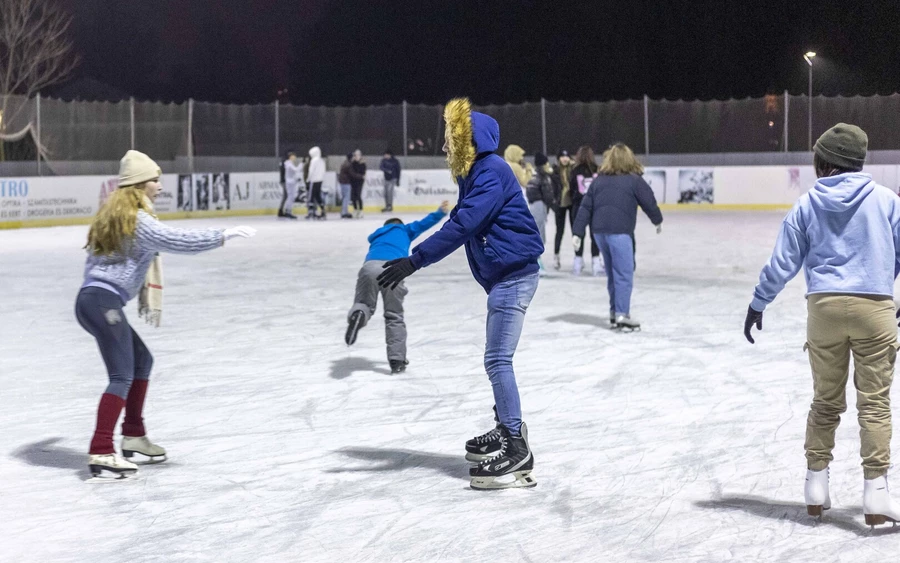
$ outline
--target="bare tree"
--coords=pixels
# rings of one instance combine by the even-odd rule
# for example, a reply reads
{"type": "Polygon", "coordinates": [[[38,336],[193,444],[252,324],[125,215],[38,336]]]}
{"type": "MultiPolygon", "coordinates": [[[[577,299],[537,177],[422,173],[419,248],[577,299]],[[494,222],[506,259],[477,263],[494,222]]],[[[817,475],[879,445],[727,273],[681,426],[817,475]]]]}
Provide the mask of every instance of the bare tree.
{"type": "MultiPolygon", "coordinates": [[[[12,126],[26,104],[22,103],[11,104],[12,95],[19,95],[28,100],[43,88],[60,82],[70,75],[79,62],[67,33],[73,18],[51,0],[0,0],[0,137],[12,126]]],[[[3,145],[0,141],[0,160],[3,160],[3,145]]]]}

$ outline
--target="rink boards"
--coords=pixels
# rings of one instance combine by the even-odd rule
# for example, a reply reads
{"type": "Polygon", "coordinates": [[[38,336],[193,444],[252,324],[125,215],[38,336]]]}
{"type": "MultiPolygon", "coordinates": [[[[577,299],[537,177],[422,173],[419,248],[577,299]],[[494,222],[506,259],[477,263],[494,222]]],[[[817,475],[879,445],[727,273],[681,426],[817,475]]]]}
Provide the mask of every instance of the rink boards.
{"type": "MultiPolygon", "coordinates": [[[[787,208],[814,184],[815,177],[812,167],[785,166],[680,167],[648,168],[644,175],[664,209],[693,209],[766,210],[787,208]]],[[[87,223],[118,184],[115,176],[71,176],[67,177],[13,177],[0,179],[0,228],[40,227],[87,223]]],[[[281,202],[282,192],[277,172],[265,173],[200,173],[188,175],[164,174],[161,179],[162,189],[156,201],[156,212],[166,219],[226,215],[274,214],[281,202]]],[[[394,209],[398,211],[430,210],[445,200],[455,202],[459,190],[447,170],[404,170],[394,196],[394,209]]],[[[379,210],[383,204],[383,174],[378,170],[370,170],[367,174],[363,197],[371,210],[379,210]]],[[[900,183],[900,165],[874,165],[865,168],[875,181],[896,192],[900,183]]],[[[339,203],[335,172],[328,172],[323,183],[324,198],[330,207],[339,203]]]]}

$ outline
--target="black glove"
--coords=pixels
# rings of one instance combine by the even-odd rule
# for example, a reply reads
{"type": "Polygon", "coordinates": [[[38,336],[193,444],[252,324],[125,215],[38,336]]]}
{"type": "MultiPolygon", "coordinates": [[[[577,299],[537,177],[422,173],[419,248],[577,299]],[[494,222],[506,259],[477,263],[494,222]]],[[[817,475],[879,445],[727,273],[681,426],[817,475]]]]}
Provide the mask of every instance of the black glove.
{"type": "Polygon", "coordinates": [[[377,278],[377,282],[380,287],[394,289],[406,278],[417,270],[409,257],[387,261],[383,266],[384,270],[377,278]]]}
{"type": "Polygon", "coordinates": [[[751,344],[756,344],[751,334],[751,327],[755,324],[758,330],[762,330],[762,326],[763,312],[756,311],[752,307],[748,307],[748,311],[744,325],[744,335],[751,344]]]}
{"type": "MultiPolygon", "coordinates": [[[[900,309],[898,309],[896,315],[897,318],[900,319],[900,309]]],[[[898,324],[898,327],[900,327],[900,324],[898,324]]]]}

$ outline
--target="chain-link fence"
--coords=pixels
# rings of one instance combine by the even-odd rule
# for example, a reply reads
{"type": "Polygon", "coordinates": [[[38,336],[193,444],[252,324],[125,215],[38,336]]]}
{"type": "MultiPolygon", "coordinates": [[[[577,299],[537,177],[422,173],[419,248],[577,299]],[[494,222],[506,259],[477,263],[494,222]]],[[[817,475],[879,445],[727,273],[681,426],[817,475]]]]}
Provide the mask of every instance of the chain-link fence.
{"type": "MultiPolygon", "coordinates": [[[[303,155],[316,144],[327,155],[341,155],[357,149],[374,156],[389,148],[399,155],[420,156],[440,155],[443,142],[442,106],[405,104],[362,107],[316,107],[281,104],[235,105],[195,102],[176,104],[128,101],[116,103],[74,101],[6,96],[0,105],[0,161],[37,160],[39,146],[43,161],[116,161],[126,148],[136,148],[164,161],[225,157],[280,157],[289,149],[303,155]]],[[[521,145],[530,156],[539,150],[553,155],[563,148],[574,152],[581,144],[601,149],[614,142],[623,142],[642,154],[666,154],[806,151],[814,138],[838,121],[856,123],[868,132],[871,150],[900,149],[900,95],[812,98],[812,130],[809,126],[810,98],[785,94],[759,98],[695,101],[649,99],[599,102],[536,102],[476,107],[499,121],[501,132],[501,150],[510,144],[521,145]]]]}

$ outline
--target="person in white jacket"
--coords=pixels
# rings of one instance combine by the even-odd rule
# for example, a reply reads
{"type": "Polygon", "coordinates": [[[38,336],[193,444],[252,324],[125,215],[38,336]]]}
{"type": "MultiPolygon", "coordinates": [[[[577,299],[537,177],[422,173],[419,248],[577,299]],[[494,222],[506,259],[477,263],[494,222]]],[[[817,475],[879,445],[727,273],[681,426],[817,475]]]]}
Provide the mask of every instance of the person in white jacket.
{"type": "Polygon", "coordinates": [[[288,152],[288,159],[284,160],[285,178],[285,184],[287,193],[287,197],[284,206],[282,210],[283,216],[292,219],[297,219],[292,212],[298,189],[298,185],[303,182],[303,163],[299,160],[294,152],[288,152]]]}
{"type": "Polygon", "coordinates": [[[324,180],[326,169],[326,165],[324,160],[321,155],[321,151],[319,147],[315,146],[309,150],[310,161],[308,169],[307,184],[310,188],[310,193],[308,201],[308,211],[307,218],[325,219],[326,215],[324,201],[322,195],[322,184],[324,180]]]}

